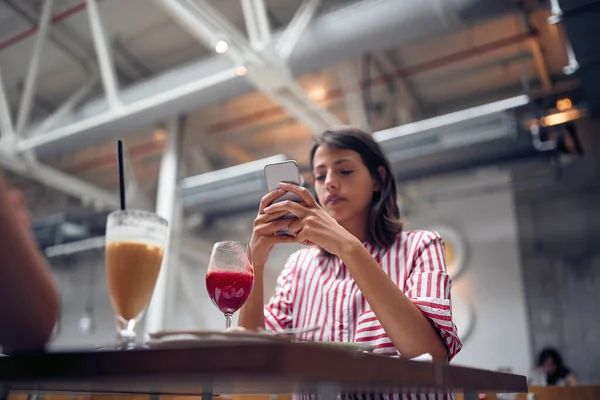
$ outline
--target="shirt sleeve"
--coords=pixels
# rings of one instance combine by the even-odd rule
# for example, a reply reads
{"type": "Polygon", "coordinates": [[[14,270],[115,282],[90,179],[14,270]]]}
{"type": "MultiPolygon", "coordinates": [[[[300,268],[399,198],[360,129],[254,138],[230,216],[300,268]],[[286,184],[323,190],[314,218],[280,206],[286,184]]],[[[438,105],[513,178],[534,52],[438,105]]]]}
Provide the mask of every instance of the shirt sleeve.
{"type": "Polygon", "coordinates": [[[284,267],[277,280],[275,292],[268,303],[264,307],[265,326],[268,330],[275,331],[291,328],[292,324],[293,294],[293,279],[295,275],[296,266],[298,257],[298,253],[294,253],[288,259],[284,267]]]}
{"type": "Polygon", "coordinates": [[[462,344],[452,318],[451,301],[451,281],[446,271],[445,258],[445,250],[442,238],[436,232],[423,232],[417,245],[413,260],[414,266],[407,281],[407,296],[429,320],[442,338],[448,350],[448,362],[462,349],[462,344]]]}

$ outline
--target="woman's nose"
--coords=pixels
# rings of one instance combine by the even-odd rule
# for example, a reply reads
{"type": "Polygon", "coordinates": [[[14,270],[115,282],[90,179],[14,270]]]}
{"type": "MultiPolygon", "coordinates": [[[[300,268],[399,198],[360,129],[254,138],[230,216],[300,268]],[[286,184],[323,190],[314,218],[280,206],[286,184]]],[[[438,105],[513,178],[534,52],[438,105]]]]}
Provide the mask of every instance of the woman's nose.
{"type": "Polygon", "coordinates": [[[326,176],[325,182],[325,186],[328,188],[333,187],[337,187],[337,181],[332,173],[328,173],[326,176]]]}

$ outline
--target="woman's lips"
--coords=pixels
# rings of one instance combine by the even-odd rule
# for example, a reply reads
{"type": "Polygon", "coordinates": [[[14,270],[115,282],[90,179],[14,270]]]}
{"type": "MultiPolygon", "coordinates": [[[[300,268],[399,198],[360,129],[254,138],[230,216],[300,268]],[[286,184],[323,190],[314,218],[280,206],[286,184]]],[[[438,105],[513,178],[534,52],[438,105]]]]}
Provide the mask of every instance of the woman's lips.
{"type": "Polygon", "coordinates": [[[326,204],[329,206],[335,206],[339,204],[344,201],[345,201],[345,198],[339,196],[333,195],[329,195],[326,200],[326,204]]]}

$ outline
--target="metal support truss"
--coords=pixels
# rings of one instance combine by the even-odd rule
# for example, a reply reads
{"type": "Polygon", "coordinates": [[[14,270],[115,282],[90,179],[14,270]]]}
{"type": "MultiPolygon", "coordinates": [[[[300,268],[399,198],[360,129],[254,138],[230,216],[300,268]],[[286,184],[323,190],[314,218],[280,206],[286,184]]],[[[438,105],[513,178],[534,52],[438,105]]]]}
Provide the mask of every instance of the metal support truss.
{"type": "Polygon", "coordinates": [[[109,108],[114,109],[118,108],[122,105],[118,95],[118,81],[116,77],[115,67],[110,48],[102,24],[97,5],[96,0],[86,0],[90,25],[99,66],[103,84],[109,108]]]}
{"type": "MultiPolygon", "coordinates": [[[[56,169],[36,162],[32,154],[15,155],[13,141],[15,134],[10,110],[0,70],[0,167],[18,174],[69,195],[79,198],[88,203],[93,203],[97,206],[105,208],[117,208],[119,203],[116,195],[56,169]]],[[[41,52],[36,43],[33,59],[38,65],[34,68],[30,67],[28,79],[36,79],[39,63],[36,59],[36,52],[41,52]]],[[[24,97],[33,100],[35,84],[29,81],[24,97]]],[[[52,1],[46,1],[42,19],[49,18],[52,1]]],[[[28,118],[24,117],[30,112],[21,108],[21,124],[27,122],[28,118]]],[[[41,28],[38,38],[38,43],[42,43],[46,33],[41,28]]]]}
{"type": "Polygon", "coordinates": [[[276,45],[277,52],[283,59],[287,59],[290,55],[299,39],[306,29],[316,13],[321,2],[321,0],[305,0],[301,5],[286,29],[283,35],[276,45]]]}
{"type": "Polygon", "coordinates": [[[4,87],[4,82],[2,76],[2,72],[0,68],[0,144],[5,141],[7,137],[13,134],[13,125],[9,102],[8,101],[4,87]]]}
{"type": "MultiPolygon", "coordinates": [[[[268,47],[262,51],[257,51],[237,28],[219,13],[209,1],[205,0],[196,1],[188,0],[154,0],[157,4],[185,29],[193,35],[199,41],[209,47],[214,48],[221,42],[228,43],[224,55],[229,57],[236,65],[245,67],[248,72],[244,75],[257,89],[261,90],[278,103],[296,119],[310,129],[315,135],[330,127],[342,124],[335,116],[310,99],[306,93],[295,81],[286,63],[277,53],[268,47]]],[[[252,8],[248,5],[244,8],[247,24],[250,28],[251,38],[256,41],[256,35],[261,35],[260,41],[264,40],[265,28],[259,28],[266,20],[266,8],[256,2],[252,8]]],[[[305,15],[302,19],[303,23],[298,23],[292,27],[295,33],[303,30],[302,26],[310,21],[303,8],[300,12],[305,15]]],[[[293,47],[296,39],[288,39],[289,45],[293,47]]]]}
{"type": "Polygon", "coordinates": [[[15,173],[72,196],[81,199],[85,202],[103,208],[111,209],[119,207],[119,200],[117,195],[99,188],[80,179],[48,166],[34,162],[28,162],[12,154],[0,147],[0,166],[15,173]]]}
{"type": "Polygon", "coordinates": [[[37,86],[38,74],[43,48],[50,28],[50,22],[52,14],[54,0],[46,0],[44,4],[40,20],[39,30],[37,34],[25,82],[24,91],[21,100],[15,131],[15,136],[20,136],[27,126],[30,117],[37,86]]]}
{"type": "Polygon", "coordinates": [[[246,27],[250,43],[255,50],[262,50],[271,42],[271,30],[264,0],[241,0],[246,27]]]}

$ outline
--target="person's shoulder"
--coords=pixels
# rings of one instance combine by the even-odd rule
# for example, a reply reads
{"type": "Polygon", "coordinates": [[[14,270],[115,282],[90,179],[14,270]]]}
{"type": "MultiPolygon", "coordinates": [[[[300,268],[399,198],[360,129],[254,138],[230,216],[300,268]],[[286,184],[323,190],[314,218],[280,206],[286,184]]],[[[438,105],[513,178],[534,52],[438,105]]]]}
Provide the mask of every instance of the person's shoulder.
{"type": "Polygon", "coordinates": [[[416,246],[425,246],[434,243],[443,243],[443,239],[441,237],[437,232],[433,231],[417,229],[418,230],[405,230],[398,234],[397,240],[394,245],[397,246],[406,246],[410,248],[414,248],[416,244],[416,246]]]}

